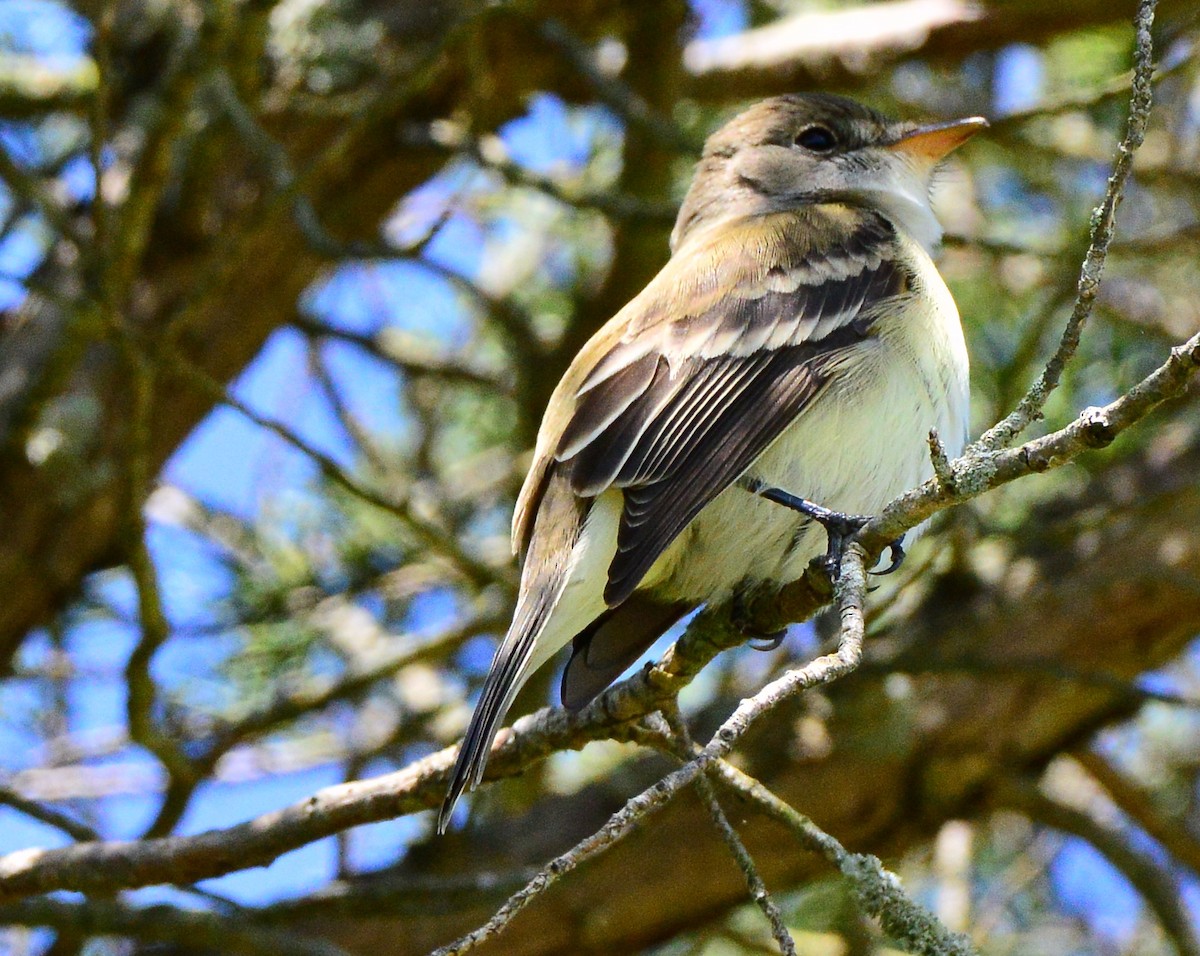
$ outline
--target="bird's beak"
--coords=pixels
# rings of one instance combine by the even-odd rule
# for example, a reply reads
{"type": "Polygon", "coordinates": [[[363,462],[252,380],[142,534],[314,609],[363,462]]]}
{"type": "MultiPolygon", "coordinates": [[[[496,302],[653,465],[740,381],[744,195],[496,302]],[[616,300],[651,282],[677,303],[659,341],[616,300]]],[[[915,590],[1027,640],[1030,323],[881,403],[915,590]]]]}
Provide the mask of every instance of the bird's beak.
{"type": "Polygon", "coordinates": [[[987,127],[988,123],[983,117],[971,117],[958,120],[920,126],[905,133],[895,142],[889,145],[887,149],[905,154],[911,158],[934,163],[938,162],[976,133],[987,127]]]}

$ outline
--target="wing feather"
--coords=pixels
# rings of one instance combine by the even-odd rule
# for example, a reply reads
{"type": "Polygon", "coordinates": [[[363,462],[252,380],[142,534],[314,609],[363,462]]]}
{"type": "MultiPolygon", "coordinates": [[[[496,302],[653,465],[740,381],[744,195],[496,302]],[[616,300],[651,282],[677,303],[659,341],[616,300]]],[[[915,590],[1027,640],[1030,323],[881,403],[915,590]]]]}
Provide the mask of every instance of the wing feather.
{"type": "Polygon", "coordinates": [[[573,457],[622,415],[637,400],[642,398],[654,379],[660,358],[652,352],[632,362],[594,384],[586,384],[588,400],[571,419],[560,440],[558,456],[564,458],[573,457]]]}
{"type": "Polygon", "coordinates": [[[574,407],[557,438],[539,436],[540,467],[563,474],[576,496],[591,497],[615,486],[624,490],[624,508],[604,598],[612,607],[628,597],[669,544],[706,505],[753,463],[819,393],[836,368],[873,335],[872,322],[882,304],[907,289],[907,273],[894,256],[895,231],[882,217],[846,207],[830,207],[804,223],[795,214],[746,224],[740,243],[736,229],[706,251],[675,259],[612,326],[619,336],[599,334],[561,384],[574,407]]]}

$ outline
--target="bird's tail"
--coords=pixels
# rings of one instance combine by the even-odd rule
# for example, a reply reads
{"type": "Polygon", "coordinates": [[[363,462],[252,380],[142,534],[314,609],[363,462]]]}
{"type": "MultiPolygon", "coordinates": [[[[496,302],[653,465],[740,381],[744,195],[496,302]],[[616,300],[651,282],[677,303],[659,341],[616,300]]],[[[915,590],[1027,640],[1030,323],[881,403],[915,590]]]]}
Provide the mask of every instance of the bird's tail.
{"type": "Polygon", "coordinates": [[[455,805],[465,790],[474,789],[481,781],[495,734],[518,692],[533,669],[530,665],[536,640],[544,628],[555,603],[554,599],[544,599],[519,609],[505,637],[496,651],[458,755],[447,793],[438,816],[437,831],[441,835],[447,828],[455,805]]]}

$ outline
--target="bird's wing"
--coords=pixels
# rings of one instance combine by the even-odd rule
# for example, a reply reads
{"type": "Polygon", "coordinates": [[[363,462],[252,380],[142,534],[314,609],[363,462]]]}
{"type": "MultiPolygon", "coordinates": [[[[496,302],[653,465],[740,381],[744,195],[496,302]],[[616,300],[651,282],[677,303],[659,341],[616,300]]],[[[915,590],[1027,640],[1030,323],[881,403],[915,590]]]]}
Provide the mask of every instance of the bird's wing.
{"type": "MultiPolygon", "coordinates": [[[[825,383],[873,333],[873,323],[894,297],[907,293],[911,275],[896,255],[897,239],[891,224],[877,215],[843,206],[820,206],[796,213],[747,220],[672,260],[639,297],[588,345],[560,385],[568,414],[544,426],[534,467],[544,475],[560,469],[577,495],[587,498],[614,487],[625,491],[617,550],[609,569],[605,600],[612,607],[627,598],[668,545],[711,500],[738,478],[820,392],[825,383]]],[[[537,480],[532,475],[522,496],[526,512],[536,508],[537,480]]]]}

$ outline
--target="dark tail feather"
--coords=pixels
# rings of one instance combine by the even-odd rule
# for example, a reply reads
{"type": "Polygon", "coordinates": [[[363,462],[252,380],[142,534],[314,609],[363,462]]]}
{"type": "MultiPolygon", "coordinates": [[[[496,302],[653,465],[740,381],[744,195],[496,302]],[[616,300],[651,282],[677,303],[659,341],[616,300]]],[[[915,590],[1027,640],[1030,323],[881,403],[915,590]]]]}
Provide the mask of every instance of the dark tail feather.
{"type": "Polygon", "coordinates": [[[621,604],[602,615],[574,639],[572,655],[563,674],[561,688],[561,699],[564,706],[573,711],[582,709],[604,690],[666,631],[693,608],[690,604],[658,602],[635,593],[621,604]]]}
{"type": "Polygon", "coordinates": [[[448,789],[438,816],[437,831],[440,835],[446,831],[455,805],[465,790],[475,788],[482,778],[495,734],[523,680],[525,667],[549,610],[553,602],[545,602],[517,616],[495,654],[460,749],[448,789]]]}

